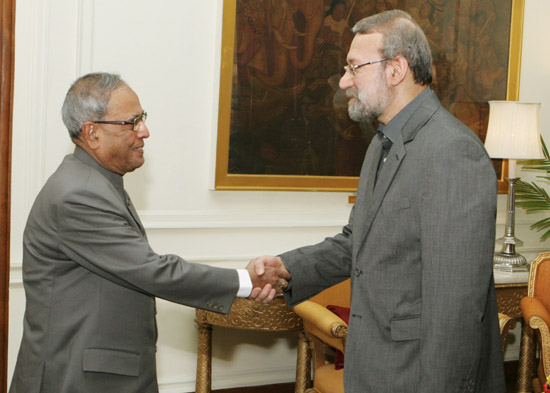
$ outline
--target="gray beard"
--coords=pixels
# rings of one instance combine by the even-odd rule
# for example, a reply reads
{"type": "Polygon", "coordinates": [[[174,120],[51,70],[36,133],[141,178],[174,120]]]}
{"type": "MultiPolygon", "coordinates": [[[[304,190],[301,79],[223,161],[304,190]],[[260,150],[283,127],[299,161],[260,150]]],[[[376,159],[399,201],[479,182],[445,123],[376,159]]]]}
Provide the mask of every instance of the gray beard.
{"type": "MultiPolygon", "coordinates": [[[[370,97],[368,96],[363,96],[361,101],[360,98],[361,94],[356,91],[349,90],[345,93],[348,97],[353,98],[348,101],[348,112],[351,119],[358,122],[371,122],[379,118],[390,103],[392,99],[392,92],[387,88],[383,90],[381,89],[375,93],[371,93],[370,97]]],[[[385,84],[385,79],[383,81],[385,84]]]]}
{"type": "Polygon", "coordinates": [[[377,119],[382,113],[371,107],[367,107],[361,103],[358,99],[348,101],[348,111],[349,117],[353,120],[357,122],[371,122],[377,119]]]}

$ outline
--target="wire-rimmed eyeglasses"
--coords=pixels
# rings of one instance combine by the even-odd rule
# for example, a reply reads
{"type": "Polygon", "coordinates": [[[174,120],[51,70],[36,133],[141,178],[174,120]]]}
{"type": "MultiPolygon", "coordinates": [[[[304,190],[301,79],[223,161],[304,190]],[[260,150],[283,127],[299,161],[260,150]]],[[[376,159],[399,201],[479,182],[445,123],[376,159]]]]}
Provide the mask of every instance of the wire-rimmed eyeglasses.
{"type": "Polygon", "coordinates": [[[138,115],[131,119],[127,121],[109,121],[105,120],[93,121],[93,123],[105,124],[126,125],[132,124],[133,126],[132,130],[137,131],[139,127],[140,122],[145,122],[147,118],[147,112],[143,111],[142,114],[138,115]]]}
{"type": "Polygon", "coordinates": [[[356,70],[364,66],[373,64],[389,60],[389,58],[382,58],[384,59],[380,59],[372,61],[371,61],[357,65],[348,65],[344,66],[345,72],[349,72],[352,76],[356,76],[356,70]]]}

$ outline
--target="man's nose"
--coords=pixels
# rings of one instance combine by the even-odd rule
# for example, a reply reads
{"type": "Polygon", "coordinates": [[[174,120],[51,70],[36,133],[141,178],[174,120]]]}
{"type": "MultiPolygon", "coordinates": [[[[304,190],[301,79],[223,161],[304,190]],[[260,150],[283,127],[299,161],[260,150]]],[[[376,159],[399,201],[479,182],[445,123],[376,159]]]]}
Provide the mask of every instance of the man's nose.
{"type": "Polygon", "coordinates": [[[353,79],[350,73],[346,71],[342,76],[340,79],[339,84],[340,89],[345,90],[353,86],[353,79]]]}
{"type": "Polygon", "coordinates": [[[150,135],[149,130],[145,122],[143,121],[142,121],[138,124],[138,128],[136,132],[138,138],[142,138],[144,139],[149,137],[150,135]]]}

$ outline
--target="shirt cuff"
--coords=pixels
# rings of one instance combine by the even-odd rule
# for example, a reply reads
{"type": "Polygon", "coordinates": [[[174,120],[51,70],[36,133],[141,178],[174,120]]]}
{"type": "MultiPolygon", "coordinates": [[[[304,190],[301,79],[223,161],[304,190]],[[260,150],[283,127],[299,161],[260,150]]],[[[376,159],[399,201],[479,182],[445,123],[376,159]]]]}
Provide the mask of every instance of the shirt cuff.
{"type": "Polygon", "coordinates": [[[249,296],[251,294],[253,287],[251,279],[249,273],[246,269],[237,269],[237,272],[239,276],[239,290],[236,296],[237,297],[245,298],[249,296]]]}

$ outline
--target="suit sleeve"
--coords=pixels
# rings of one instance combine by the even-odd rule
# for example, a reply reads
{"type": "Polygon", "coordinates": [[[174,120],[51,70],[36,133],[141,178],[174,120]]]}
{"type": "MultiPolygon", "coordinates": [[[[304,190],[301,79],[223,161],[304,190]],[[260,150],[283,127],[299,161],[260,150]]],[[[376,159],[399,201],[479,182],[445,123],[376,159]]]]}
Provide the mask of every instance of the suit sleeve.
{"type": "Polygon", "coordinates": [[[69,258],[86,269],[119,285],[156,297],[198,308],[205,308],[217,312],[228,313],[234,300],[239,287],[237,270],[219,268],[191,263],[175,255],[159,255],[152,250],[147,240],[129,221],[130,216],[119,196],[102,188],[88,187],[66,195],[58,209],[59,231],[58,236],[59,248],[69,258]]]}
{"type": "Polygon", "coordinates": [[[345,280],[350,277],[352,254],[352,233],[354,210],[353,208],[347,225],[343,228],[342,232],[315,245],[303,247],[284,253],[280,255],[292,276],[289,282],[289,289],[284,293],[287,304],[293,306],[306,300],[327,288],[345,280]]]}
{"type": "Polygon", "coordinates": [[[423,181],[418,183],[423,192],[421,212],[422,292],[422,314],[420,382],[418,391],[424,392],[447,391],[463,391],[459,386],[471,384],[475,382],[483,345],[482,338],[486,332],[485,314],[490,292],[493,288],[492,273],[492,258],[494,250],[496,205],[496,177],[488,156],[480,143],[467,135],[461,134],[433,149],[433,156],[427,158],[423,181]]]}

